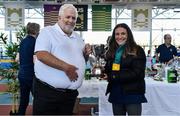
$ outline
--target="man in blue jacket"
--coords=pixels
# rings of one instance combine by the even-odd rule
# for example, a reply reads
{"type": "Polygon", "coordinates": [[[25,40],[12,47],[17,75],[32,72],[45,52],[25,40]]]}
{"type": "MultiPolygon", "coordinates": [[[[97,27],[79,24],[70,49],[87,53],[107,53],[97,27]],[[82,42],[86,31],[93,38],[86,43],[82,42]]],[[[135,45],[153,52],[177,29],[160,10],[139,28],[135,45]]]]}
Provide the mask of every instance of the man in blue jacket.
{"type": "Polygon", "coordinates": [[[173,60],[174,56],[177,56],[177,51],[176,47],[171,44],[171,39],[172,39],[170,34],[165,34],[164,37],[164,43],[159,46],[156,50],[156,57],[157,61],[159,61],[161,63],[168,63],[172,58],[173,60]]]}

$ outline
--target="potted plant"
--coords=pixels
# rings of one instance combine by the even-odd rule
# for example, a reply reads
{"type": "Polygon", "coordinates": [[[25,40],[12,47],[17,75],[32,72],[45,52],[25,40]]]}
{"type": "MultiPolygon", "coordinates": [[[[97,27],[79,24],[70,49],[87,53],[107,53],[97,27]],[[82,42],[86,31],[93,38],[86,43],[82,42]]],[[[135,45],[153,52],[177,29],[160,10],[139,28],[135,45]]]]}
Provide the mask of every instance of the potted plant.
{"type": "Polygon", "coordinates": [[[18,52],[19,44],[21,41],[26,35],[26,28],[24,27],[20,27],[22,28],[18,31],[17,31],[16,35],[17,39],[17,43],[15,42],[7,42],[7,35],[6,35],[3,33],[0,34],[0,39],[3,41],[5,49],[6,49],[5,51],[5,55],[9,57],[11,61],[10,64],[11,64],[9,68],[7,69],[1,68],[0,66],[0,75],[2,78],[3,79],[7,79],[8,81],[7,85],[8,87],[7,93],[8,91],[12,96],[12,108],[10,112],[10,115],[16,115],[17,113],[18,107],[17,107],[19,99],[19,83],[17,77],[18,73],[18,69],[19,65],[18,62],[15,62],[16,56],[18,52]]]}
{"type": "Polygon", "coordinates": [[[15,69],[10,69],[12,68],[6,69],[2,69],[1,67],[0,72],[1,72],[0,74],[3,78],[4,80],[4,78],[8,79],[7,85],[8,87],[7,92],[11,94],[12,96],[12,108],[10,112],[10,115],[17,114],[17,109],[18,111],[17,106],[18,102],[19,90],[19,83],[17,79],[17,70],[15,69]]]}

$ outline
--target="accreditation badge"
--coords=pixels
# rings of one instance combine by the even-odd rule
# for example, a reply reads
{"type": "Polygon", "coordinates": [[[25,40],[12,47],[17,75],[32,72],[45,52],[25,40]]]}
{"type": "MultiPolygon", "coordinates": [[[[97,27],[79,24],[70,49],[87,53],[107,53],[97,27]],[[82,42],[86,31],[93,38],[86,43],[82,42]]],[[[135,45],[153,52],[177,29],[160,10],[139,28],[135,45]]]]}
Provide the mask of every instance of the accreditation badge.
{"type": "Polygon", "coordinates": [[[120,69],[120,64],[113,63],[112,68],[113,71],[119,71],[120,69]]]}

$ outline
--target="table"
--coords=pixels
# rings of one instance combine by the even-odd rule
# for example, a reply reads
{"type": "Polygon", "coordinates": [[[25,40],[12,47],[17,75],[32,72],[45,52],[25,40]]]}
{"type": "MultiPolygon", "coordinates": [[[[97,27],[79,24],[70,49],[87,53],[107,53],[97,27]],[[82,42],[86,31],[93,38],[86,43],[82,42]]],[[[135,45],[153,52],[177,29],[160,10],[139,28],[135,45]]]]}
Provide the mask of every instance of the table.
{"type": "MultiPolygon", "coordinates": [[[[145,82],[146,80],[146,93],[145,95],[148,101],[148,103],[144,103],[143,105],[142,114],[145,115],[168,115],[179,116],[180,114],[180,82],[176,83],[169,83],[165,82],[155,81],[153,79],[146,77],[145,82]]],[[[101,116],[108,115],[112,115],[112,108],[111,103],[108,102],[108,96],[105,96],[105,92],[107,84],[107,82],[105,81],[84,81],[83,85],[82,86],[79,90],[80,96],[93,97],[99,97],[99,115],[103,115],[101,116]]]]}
{"type": "Polygon", "coordinates": [[[143,114],[154,115],[169,115],[180,116],[180,82],[176,83],[171,83],[163,82],[155,81],[150,78],[147,78],[146,81],[146,94],[145,94],[148,101],[148,103],[144,104],[143,105],[143,114]]]}
{"type": "Polygon", "coordinates": [[[84,80],[82,86],[78,89],[79,93],[78,97],[80,98],[85,97],[99,97],[98,92],[99,94],[99,85],[103,84],[101,83],[96,79],[91,79],[93,80],[84,80]]]}

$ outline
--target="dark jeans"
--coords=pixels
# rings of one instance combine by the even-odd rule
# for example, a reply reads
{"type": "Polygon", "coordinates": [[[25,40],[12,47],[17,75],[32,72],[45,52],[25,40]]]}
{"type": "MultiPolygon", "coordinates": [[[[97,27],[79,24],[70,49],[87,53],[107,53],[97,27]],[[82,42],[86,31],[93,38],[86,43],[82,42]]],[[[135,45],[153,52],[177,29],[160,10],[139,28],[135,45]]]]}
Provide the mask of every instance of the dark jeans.
{"type": "Polygon", "coordinates": [[[28,106],[29,102],[30,91],[33,95],[32,89],[33,79],[32,80],[28,79],[27,80],[24,76],[24,78],[17,78],[19,79],[20,87],[20,102],[18,112],[19,115],[25,115],[27,106],[28,106]]]}
{"type": "Polygon", "coordinates": [[[34,89],[33,109],[33,115],[71,115],[73,114],[73,110],[76,99],[78,95],[78,91],[76,90],[64,90],[56,89],[49,85],[43,82],[42,82],[36,78],[34,80],[33,91],[34,89]]]}
{"type": "Polygon", "coordinates": [[[132,115],[139,116],[141,115],[142,107],[142,105],[140,104],[112,104],[113,108],[113,114],[116,115],[124,115],[125,116],[127,112],[128,115],[132,115]]]}

